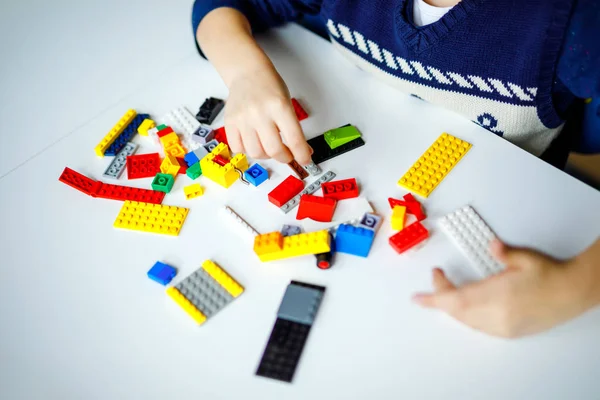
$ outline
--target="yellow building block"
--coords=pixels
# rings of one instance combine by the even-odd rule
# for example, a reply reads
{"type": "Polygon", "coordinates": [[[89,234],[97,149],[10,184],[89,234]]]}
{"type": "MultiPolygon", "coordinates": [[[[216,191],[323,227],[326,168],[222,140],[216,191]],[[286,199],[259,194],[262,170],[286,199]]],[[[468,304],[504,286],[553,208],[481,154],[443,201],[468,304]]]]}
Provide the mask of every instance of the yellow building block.
{"type": "Polygon", "coordinates": [[[190,302],[179,290],[174,287],[169,287],[166,291],[169,297],[170,297],[189,315],[199,324],[202,324],[206,321],[207,317],[190,302]]]}
{"type": "Polygon", "coordinates": [[[125,201],[114,223],[114,227],[132,230],[177,236],[178,235],[190,209],[187,208],[132,201],[125,201]]]}
{"type": "Polygon", "coordinates": [[[117,123],[106,135],[98,145],[94,149],[97,156],[104,157],[105,152],[115,140],[132,121],[137,115],[136,111],[130,108],[117,123]]]}
{"type": "Polygon", "coordinates": [[[393,209],[391,220],[391,225],[393,230],[400,231],[404,229],[404,228],[406,216],[406,207],[404,206],[395,206],[393,209]]]}
{"type": "Polygon", "coordinates": [[[236,168],[243,172],[249,167],[246,155],[241,153],[230,159],[230,153],[228,147],[223,143],[221,143],[214,148],[212,152],[204,157],[200,162],[201,169],[204,176],[212,180],[222,186],[228,188],[239,179],[240,175],[234,170],[236,168]],[[224,166],[217,164],[213,159],[218,155],[229,161],[229,163],[224,166]]]}
{"type": "Polygon", "coordinates": [[[179,143],[174,143],[176,144],[173,144],[167,148],[165,148],[165,153],[174,157],[179,158],[183,158],[187,153],[186,149],[179,143]]]}
{"type": "Polygon", "coordinates": [[[148,136],[148,130],[152,129],[152,128],[156,127],[156,122],[150,119],[144,119],[138,128],[138,133],[143,136],[148,136]]]}
{"type": "Polygon", "coordinates": [[[198,183],[190,185],[184,187],[184,193],[187,200],[189,200],[203,195],[203,189],[198,183]]]}
{"type": "Polygon", "coordinates": [[[169,174],[175,177],[178,173],[181,167],[179,163],[175,157],[171,155],[166,155],[164,160],[163,161],[160,166],[160,169],[163,174],[169,174]]]}
{"type": "Polygon", "coordinates": [[[286,237],[282,237],[281,232],[275,232],[263,235],[260,235],[255,238],[254,249],[260,260],[264,262],[306,255],[325,253],[331,251],[330,237],[328,230],[316,231],[318,232],[305,233],[286,237]]]}
{"type": "Polygon", "coordinates": [[[422,196],[426,198],[448,174],[470,149],[473,145],[444,132],[434,143],[404,175],[398,182],[398,185],[406,189],[422,196]]]}
{"type": "Polygon", "coordinates": [[[229,274],[216,264],[210,260],[206,260],[202,265],[203,269],[229,293],[232,297],[236,298],[243,293],[244,289],[239,283],[232,278],[229,274]]]}
{"type": "Polygon", "coordinates": [[[165,149],[175,144],[179,144],[180,140],[178,136],[175,132],[172,132],[159,138],[160,142],[165,149]]]}

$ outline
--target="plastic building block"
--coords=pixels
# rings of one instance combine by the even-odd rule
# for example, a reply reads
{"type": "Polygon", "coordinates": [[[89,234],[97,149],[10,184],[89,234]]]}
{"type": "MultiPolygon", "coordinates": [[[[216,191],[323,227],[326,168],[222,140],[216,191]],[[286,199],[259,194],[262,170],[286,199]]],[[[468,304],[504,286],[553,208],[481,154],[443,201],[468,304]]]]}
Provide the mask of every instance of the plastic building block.
{"type": "Polygon", "coordinates": [[[198,177],[202,175],[202,170],[199,162],[198,162],[187,168],[186,174],[190,179],[194,180],[198,178],[198,177]]]}
{"type": "Polygon", "coordinates": [[[348,224],[355,225],[359,223],[365,214],[375,212],[367,199],[362,197],[352,199],[348,199],[337,203],[333,221],[326,223],[313,221],[312,219],[307,219],[300,221],[304,231],[309,232],[316,230],[325,229],[335,230],[337,226],[345,223],[348,224]]]}
{"type": "Polygon", "coordinates": [[[303,182],[299,179],[291,175],[275,188],[268,194],[268,198],[270,202],[278,207],[281,207],[299,193],[304,187],[303,182]]]}
{"type": "Polygon", "coordinates": [[[318,179],[310,184],[299,193],[279,208],[285,213],[287,213],[294,208],[300,203],[301,196],[307,194],[312,194],[316,192],[320,188],[322,184],[331,180],[335,178],[336,174],[330,171],[329,170],[318,179]]]}
{"type": "Polygon", "coordinates": [[[258,186],[269,178],[267,170],[263,168],[259,163],[254,163],[249,169],[245,171],[244,175],[246,180],[254,186],[258,186]]]}
{"type": "Polygon", "coordinates": [[[94,149],[97,156],[102,157],[104,156],[105,152],[113,142],[133,120],[137,114],[136,111],[131,109],[126,112],[123,116],[117,123],[106,135],[101,141],[94,149]]]}
{"type": "Polygon", "coordinates": [[[184,187],[184,193],[187,200],[189,200],[203,195],[203,189],[198,183],[190,185],[184,187]]]}
{"type": "Polygon", "coordinates": [[[105,156],[114,156],[119,153],[122,149],[133,137],[137,133],[137,129],[141,124],[148,116],[147,114],[138,114],[131,122],[115,139],[105,152],[105,156]]]}
{"type": "Polygon", "coordinates": [[[148,278],[157,282],[164,286],[171,282],[171,281],[176,275],[176,270],[171,266],[164,264],[160,262],[156,262],[154,265],[147,273],[148,278]]]}
{"type": "MultiPolygon", "coordinates": [[[[180,143],[180,140],[178,136],[175,132],[171,132],[160,137],[160,142],[161,144],[165,149],[175,144],[180,143]]],[[[165,132],[166,131],[162,131],[158,133],[160,134],[161,132],[165,132]]]]}
{"type": "Polygon", "coordinates": [[[443,133],[426,151],[400,179],[398,185],[408,190],[427,198],[431,193],[471,148],[471,144],[446,133],[443,133]]]}
{"type": "Polygon", "coordinates": [[[229,160],[227,160],[221,156],[220,155],[216,155],[213,159],[213,162],[217,163],[218,165],[223,166],[227,165],[229,162],[229,160]]]}
{"type": "Polygon", "coordinates": [[[205,144],[204,146],[203,144],[204,149],[209,153],[211,152],[218,146],[219,142],[215,139],[213,139],[205,144]]]}
{"type": "Polygon", "coordinates": [[[228,145],[228,142],[225,127],[222,127],[215,130],[214,129],[215,135],[215,140],[216,140],[220,143],[224,143],[228,145]]]}
{"type": "Polygon", "coordinates": [[[197,163],[200,161],[195,152],[188,152],[184,157],[184,159],[186,163],[188,166],[189,167],[196,163],[197,163]]]}
{"type": "Polygon", "coordinates": [[[365,213],[365,214],[358,225],[358,227],[374,230],[372,231],[377,232],[383,221],[382,217],[372,213],[365,213]]]}
{"type": "Polygon", "coordinates": [[[312,176],[317,176],[321,174],[322,172],[322,170],[318,165],[311,161],[308,165],[304,166],[304,169],[312,176]]]}
{"type": "Polygon", "coordinates": [[[425,227],[419,222],[412,223],[399,232],[389,238],[390,245],[400,254],[412,248],[425,240],[429,237],[429,233],[425,227]]]}
{"type": "Polygon", "coordinates": [[[440,222],[443,230],[451,237],[454,242],[469,260],[477,272],[483,279],[501,272],[505,269],[505,266],[495,259],[490,252],[489,248],[490,244],[496,237],[496,236],[486,223],[476,212],[471,206],[466,206],[442,218],[440,222]]]}
{"type": "Polygon", "coordinates": [[[292,160],[288,165],[296,174],[299,178],[303,180],[309,176],[309,174],[296,160],[292,160]]]}
{"type": "Polygon", "coordinates": [[[282,226],[281,233],[283,237],[291,236],[301,234],[302,232],[301,227],[294,225],[286,225],[288,224],[282,226]]]}
{"type": "Polygon", "coordinates": [[[392,198],[388,198],[388,201],[392,210],[396,206],[402,206],[406,207],[408,213],[413,215],[417,218],[417,222],[426,219],[426,215],[423,210],[421,203],[416,200],[412,194],[409,193],[403,196],[404,200],[400,200],[392,198]]]}
{"type": "Polygon", "coordinates": [[[209,318],[213,316],[220,311],[228,304],[244,292],[244,288],[226,272],[212,261],[208,260],[203,263],[202,267],[173,287],[167,288],[167,294],[195,320],[198,324],[202,324],[209,318]]]}
{"type": "Polygon", "coordinates": [[[336,181],[332,181],[327,183],[322,184],[323,196],[329,198],[340,200],[351,198],[355,198],[359,196],[359,191],[357,183],[355,178],[351,178],[353,179],[348,179],[336,181]]]}
{"type": "Polygon", "coordinates": [[[307,143],[311,146],[314,151],[312,158],[313,162],[317,164],[331,159],[338,156],[365,145],[363,138],[358,138],[351,141],[334,149],[331,149],[325,140],[324,134],[308,140],[307,143]]]}
{"type": "Polygon", "coordinates": [[[100,187],[95,196],[95,197],[120,201],[128,201],[126,200],[155,204],[161,204],[166,193],[157,191],[117,185],[103,183],[100,187]]]}
{"type": "Polygon", "coordinates": [[[193,132],[192,137],[192,139],[198,142],[198,143],[205,144],[215,138],[215,133],[209,126],[203,125],[202,124],[193,132]]]}
{"type": "Polygon", "coordinates": [[[333,129],[328,131],[324,134],[324,138],[327,143],[331,149],[335,149],[351,141],[361,137],[361,135],[357,128],[351,125],[333,129]]]}
{"type": "Polygon", "coordinates": [[[134,155],[127,157],[127,171],[128,179],[135,179],[153,177],[160,171],[160,158],[158,153],[152,153],[148,154],[134,155]]]}
{"type": "Polygon", "coordinates": [[[188,110],[184,107],[180,107],[170,111],[164,118],[174,127],[176,131],[182,133],[186,135],[192,135],[198,128],[200,124],[188,110]]]}
{"type": "Polygon", "coordinates": [[[291,382],[314,320],[314,316],[317,312],[320,301],[325,291],[325,287],[292,281],[288,287],[293,286],[303,287],[315,290],[322,293],[318,301],[313,298],[313,302],[308,302],[309,311],[304,312],[312,316],[310,324],[299,323],[282,317],[277,318],[256,372],[256,375],[286,382],[291,382]]]}
{"type": "Polygon", "coordinates": [[[67,167],[63,171],[58,180],[82,192],[87,195],[94,197],[102,184],[102,182],[99,182],[85,176],[67,167]]]}
{"type": "Polygon", "coordinates": [[[254,228],[247,222],[238,214],[231,208],[225,205],[224,209],[227,215],[229,215],[233,220],[235,222],[240,225],[244,228],[246,232],[248,232],[254,237],[259,235],[259,232],[254,228]]]}
{"type": "Polygon", "coordinates": [[[374,238],[374,230],[354,226],[346,224],[341,224],[336,231],[335,244],[336,252],[350,254],[362,257],[367,257],[371,248],[374,238]]]}
{"type": "Polygon", "coordinates": [[[184,159],[185,158],[176,158],[177,161],[180,166],[179,171],[178,169],[178,174],[185,175],[188,167],[184,159]]]}
{"type": "Polygon", "coordinates": [[[225,104],[223,100],[216,98],[211,97],[206,99],[200,108],[196,116],[197,121],[201,123],[210,125],[215,120],[218,115],[223,109],[225,104]]]}
{"type": "Polygon", "coordinates": [[[165,174],[169,174],[173,176],[174,177],[178,174],[181,166],[180,165],[176,158],[170,155],[166,155],[165,159],[163,161],[160,166],[160,169],[161,173],[165,174]]]}
{"type": "Polygon", "coordinates": [[[148,136],[148,131],[151,129],[156,127],[155,121],[151,120],[153,119],[145,118],[140,125],[137,130],[140,135],[144,136],[148,136]]]}
{"type": "Polygon", "coordinates": [[[199,160],[200,160],[210,153],[210,152],[205,149],[205,148],[201,146],[195,150],[193,152],[199,160]]]}
{"type": "Polygon", "coordinates": [[[165,129],[169,127],[165,124],[160,124],[162,125],[157,126],[157,130],[160,131],[165,129]]]}
{"type": "Polygon", "coordinates": [[[332,268],[333,263],[333,259],[335,251],[335,240],[330,232],[331,247],[331,251],[323,253],[317,254],[315,255],[316,259],[316,266],[320,269],[324,270],[332,268]]]}
{"type": "Polygon", "coordinates": [[[318,254],[331,251],[330,236],[327,230],[320,231],[285,237],[279,232],[274,232],[257,236],[254,243],[254,252],[258,255],[260,260],[264,262],[312,254],[318,254]]]}
{"type": "Polygon", "coordinates": [[[123,148],[115,157],[105,171],[103,175],[105,177],[113,179],[117,179],[121,176],[125,169],[126,165],[127,157],[133,155],[137,149],[139,145],[129,142],[123,148]]]}
{"type": "Polygon", "coordinates": [[[131,230],[169,235],[178,236],[189,211],[187,208],[154,204],[132,201],[125,201],[114,223],[114,227],[131,230]]]}
{"type": "Polygon", "coordinates": [[[309,116],[308,114],[301,105],[296,98],[292,98],[291,101],[293,107],[298,120],[299,121],[301,121],[305,119],[309,116]]]}
{"type": "Polygon", "coordinates": [[[301,220],[307,218],[320,222],[331,222],[334,214],[337,202],[335,199],[327,198],[311,195],[304,195],[301,196],[296,219],[301,220]]]}
{"type": "Polygon", "coordinates": [[[174,184],[174,176],[169,174],[158,173],[153,180],[151,186],[156,191],[160,191],[166,193],[170,192],[174,184]]]}
{"type": "Polygon", "coordinates": [[[175,143],[165,148],[165,152],[167,155],[171,155],[177,158],[179,158],[184,157],[187,152],[185,148],[179,143],[175,143]]]}
{"type": "Polygon", "coordinates": [[[159,130],[158,129],[157,136],[158,138],[162,138],[170,134],[170,133],[174,133],[176,134],[172,127],[165,125],[160,125],[164,127],[163,129],[159,130]]]}
{"type": "Polygon", "coordinates": [[[313,288],[297,285],[289,285],[287,288],[277,313],[277,317],[286,320],[308,325],[312,325],[314,321],[322,299],[324,292],[313,288]]]}
{"type": "Polygon", "coordinates": [[[239,179],[242,172],[248,169],[248,163],[245,154],[241,153],[230,159],[230,154],[228,146],[222,143],[216,146],[211,153],[203,158],[200,162],[202,173],[207,177],[225,188],[229,187],[239,179]],[[216,162],[215,163],[215,158],[219,156],[226,160],[230,162],[223,166],[216,162]],[[240,171],[239,176],[236,170],[240,171]]]}
{"type": "Polygon", "coordinates": [[[405,228],[404,227],[406,219],[406,207],[404,206],[395,206],[393,209],[391,219],[391,226],[393,230],[400,231],[405,228]]]}

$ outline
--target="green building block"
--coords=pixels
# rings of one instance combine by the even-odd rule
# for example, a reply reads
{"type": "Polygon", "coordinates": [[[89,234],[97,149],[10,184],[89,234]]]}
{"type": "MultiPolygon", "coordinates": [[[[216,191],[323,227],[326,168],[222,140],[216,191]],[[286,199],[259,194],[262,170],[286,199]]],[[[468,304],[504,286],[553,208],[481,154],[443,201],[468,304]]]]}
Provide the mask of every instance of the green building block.
{"type": "Polygon", "coordinates": [[[163,124],[162,124],[158,126],[157,125],[157,130],[159,131],[163,130],[167,128],[167,125],[163,124]]]}
{"type": "Polygon", "coordinates": [[[174,177],[169,174],[158,173],[153,180],[151,185],[153,190],[168,193],[170,192],[174,184],[174,177]]]}
{"type": "Polygon", "coordinates": [[[327,143],[332,150],[347,143],[351,141],[361,137],[361,135],[357,128],[351,125],[338,128],[328,131],[324,134],[324,138],[327,143]]]}
{"type": "Polygon", "coordinates": [[[198,177],[202,175],[202,171],[200,166],[200,162],[197,162],[191,166],[187,168],[186,172],[187,176],[193,180],[197,179],[198,177]]]}

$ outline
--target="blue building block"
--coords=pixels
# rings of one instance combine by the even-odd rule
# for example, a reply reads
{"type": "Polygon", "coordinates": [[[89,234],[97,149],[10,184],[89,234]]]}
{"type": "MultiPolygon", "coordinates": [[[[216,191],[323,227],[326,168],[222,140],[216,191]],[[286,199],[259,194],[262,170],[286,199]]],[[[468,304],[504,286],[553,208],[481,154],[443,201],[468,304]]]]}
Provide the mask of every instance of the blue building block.
{"type": "Polygon", "coordinates": [[[336,252],[350,254],[363,257],[367,257],[373,242],[375,233],[373,230],[354,226],[346,224],[343,224],[338,227],[335,240],[336,252]]]}
{"type": "Polygon", "coordinates": [[[149,278],[163,285],[167,285],[174,278],[176,274],[176,269],[166,264],[160,262],[156,262],[154,266],[149,270],[147,274],[149,278]]]}
{"type": "Polygon", "coordinates": [[[245,174],[245,179],[249,181],[253,186],[258,186],[262,183],[268,179],[268,174],[267,170],[260,165],[256,163],[251,166],[250,168],[245,171],[244,176],[245,174]]]}
{"type": "Polygon", "coordinates": [[[188,153],[184,156],[184,160],[188,166],[189,167],[200,161],[197,155],[193,152],[194,151],[188,153]]]}
{"type": "Polygon", "coordinates": [[[312,325],[324,294],[323,290],[292,284],[290,284],[287,288],[278,311],[277,317],[291,321],[308,325],[312,325]]]}
{"type": "Polygon", "coordinates": [[[116,156],[131,139],[137,132],[138,128],[145,119],[149,118],[149,114],[138,114],[132,121],[115,140],[105,152],[104,155],[107,156],[116,156]]]}

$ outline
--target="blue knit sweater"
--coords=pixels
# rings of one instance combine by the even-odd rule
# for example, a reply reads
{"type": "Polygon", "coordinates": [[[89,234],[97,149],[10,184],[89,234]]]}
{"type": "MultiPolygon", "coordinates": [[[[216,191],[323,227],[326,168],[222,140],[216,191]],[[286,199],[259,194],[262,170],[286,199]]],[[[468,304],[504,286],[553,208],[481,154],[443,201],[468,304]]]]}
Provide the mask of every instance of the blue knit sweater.
{"type": "MultiPolygon", "coordinates": [[[[194,32],[204,16],[213,9],[225,6],[234,8],[245,14],[256,32],[297,19],[304,15],[319,15],[326,25],[334,45],[353,62],[411,95],[453,110],[536,155],[542,154],[562,130],[565,117],[577,97],[600,97],[600,45],[597,40],[600,35],[600,9],[596,0],[530,0],[516,3],[512,0],[463,0],[439,21],[423,27],[415,27],[412,18],[413,0],[195,0],[192,19],[194,32]]],[[[588,104],[584,137],[587,150],[600,151],[600,110],[589,109],[598,102],[588,104]]]]}

